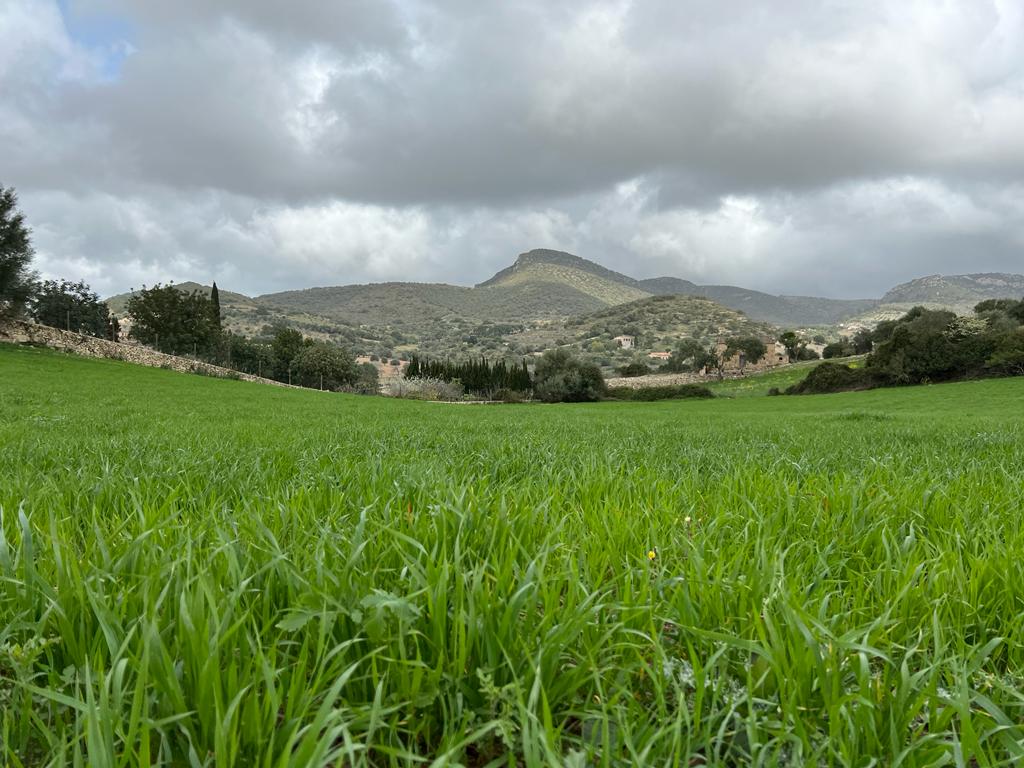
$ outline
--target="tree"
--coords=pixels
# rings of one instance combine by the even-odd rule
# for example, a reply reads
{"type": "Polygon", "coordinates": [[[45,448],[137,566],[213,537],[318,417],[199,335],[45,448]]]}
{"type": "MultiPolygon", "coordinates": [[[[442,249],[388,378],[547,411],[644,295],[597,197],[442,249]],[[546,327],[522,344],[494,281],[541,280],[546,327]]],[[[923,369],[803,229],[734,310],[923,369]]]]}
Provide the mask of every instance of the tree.
{"type": "Polygon", "coordinates": [[[271,342],[275,363],[274,377],[284,382],[288,380],[288,373],[295,358],[303,348],[305,343],[302,334],[297,330],[281,326],[276,328],[271,342]]]}
{"type": "Polygon", "coordinates": [[[727,340],[727,345],[722,355],[722,364],[738,353],[742,355],[740,363],[741,370],[747,364],[755,364],[763,358],[767,352],[767,348],[763,341],[755,337],[733,337],[727,340]]]}
{"type": "Polygon", "coordinates": [[[219,334],[218,353],[215,360],[218,364],[251,374],[269,377],[274,373],[274,354],[269,344],[247,338],[241,335],[227,332],[219,334]]]}
{"type": "Polygon", "coordinates": [[[546,351],[536,364],[534,376],[534,390],[537,397],[546,402],[578,402],[599,400],[606,392],[606,386],[598,366],[591,364],[584,364],[563,348],[546,351]]]}
{"type": "Polygon", "coordinates": [[[48,280],[41,283],[31,303],[31,315],[40,323],[102,338],[109,338],[111,334],[111,318],[108,306],[82,281],[77,282],[48,280]]]}
{"type": "Polygon", "coordinates": [[[35,288],[35,275],[30,268],[31,261],[34,254],[31,244],[30,231],[24,222],[24,216],[17,208],[17,197],[13,188],[0,188],[0,319],[18,315],[32,296],[35,288]]]}
{"type": "Polygon", "coordinates": [[[358,365],[356,371],[356,378],[353,386],[357,393],[371,395],[379,394],[380,389],[379,384],[379,373],[377,367],[372,363],[367,362],[358,365]]]}
{"type": "Polygon", "coordinates": [[[847,341],[840,341],[831,343],[825,346],[822,355],[824,359],[829,359],[841,357],[845,357],[852,353],[852,348],[847,341]]]}
{"type": "Polygon", "coordinates": [[[705,348],[705,346],[695,339],[684,339],[678,343],[669,360],[662,366],[662,370],[669,372],[677,372],[698,371],[707,366],[712,366],[716,364],[715,355],[705,348]]]}
{"type": "Polygon", "coordinates": [[[789,363],[795,362],[801,358],[802,351],[806,348],[806,343],[800,339],[798,335],[792,331],[786,331],[779,336],[779,340],[784,346],[786,350],[789,363]]]}
{"type": "Polygon", "coordinates": [[[1024,327],[1014,332],[1006,334],[1000,339],[994,351],[986,362],[986,366],[998,371],[1015,375],[1024,375],[1024,327]]]}
{"type": "Polygon", "coordinates": [[[219,296],[219,291],[215,281],[214,281],[212,285],[210,297],[211,305],[211,314],[216,327],[219,331],[222,327],[222,320],[219,296]]]}
{"type": "Polygon", "coordinates": [[[860,329],[853,336],[851,343],[853,354],[866,354],[871,352],[873,348],[873,335],[871,331],[867,329],[860,329]]]}
{"type": "Polygon", "coordinates": [[[298,384],[303,386],[328,390],[336,390],[343,386],[355,383],[357,376],[354,362],[347,352],[336,346],[325,342],[314,341],[301,349],[292,361],[298,384]]]}
{"type": "Polygon", "coordinates": [[[159,350],[175,354],[197,354],[206,355],[213,352],[220,333],[214,324],[210,299],[198,292],[185,293],[172,285],[162,286],[158,283],[150,289],[144,288],[129,299],[127,309],[134,321],[131,331],[132,337],[159,350]]]}

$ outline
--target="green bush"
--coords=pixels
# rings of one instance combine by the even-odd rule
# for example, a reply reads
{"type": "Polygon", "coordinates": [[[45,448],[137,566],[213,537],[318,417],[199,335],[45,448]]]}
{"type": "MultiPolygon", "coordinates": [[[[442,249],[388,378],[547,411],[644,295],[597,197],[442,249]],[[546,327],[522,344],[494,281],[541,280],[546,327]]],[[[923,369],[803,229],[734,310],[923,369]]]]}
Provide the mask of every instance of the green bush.
{"type": "Polygon", "coordinates": [[[705,386],[694,384],[684,384],[643,388],[613,387],[608,389],[608,396],[613,399],[637,401],[653,401],[675,399],[705,399],[715,397],[714,393],[705,386]]]}
{"type": "Polygon", "coordinates": [[[575,402],[596,401],[605,395],[606,385],[597,365],[583,363],[564,349],[556,349],[547,351],[538,361],[535,369],[534,390],[537,397],[544,402],[575,402]]]}
{"type": "Polygon", "coordinates": [[[812,369],[803,380],[785,390],[786,394],[818,394],[834,392],[868,389],[879,385],[879,381],[869,370],[836,363],[825,362],[812,369]]]}
{"type": "Polygon", "coordinates": [[[641,362],[634,362],[619,367],[617,370],[620,375],[625,378],[637,377],[649,374],[651,372],[649,367],[645,364],[641,362]]]}

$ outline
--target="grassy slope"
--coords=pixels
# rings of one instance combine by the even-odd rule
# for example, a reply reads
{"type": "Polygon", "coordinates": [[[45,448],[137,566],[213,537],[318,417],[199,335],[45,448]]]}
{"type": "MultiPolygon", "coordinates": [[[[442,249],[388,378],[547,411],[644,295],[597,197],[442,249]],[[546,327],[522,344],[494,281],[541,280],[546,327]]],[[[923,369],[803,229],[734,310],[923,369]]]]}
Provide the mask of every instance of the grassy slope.
{"type": "Polygon", "coordinates": [[[1024,537],[1018,508],[1024,485],[1024,379],[813,397],[547,407],[458,407],[290,391],[0,346],[0,698],[0,747],[5,761],[85,751],[91,764],[139,764],[142,755],[185,762],[188,750],[220,765],[320,765],[407,765],[403,754],[443,755],[477,766],[510,749],[523,765],[549,765],[576,750],[606,765],[665,765],[698,753],[710,764],[864,764],[867,755],[906,766],[936,765],[947,759],[1009,762],[1020,757],[1024,647],[1024,537]]]}

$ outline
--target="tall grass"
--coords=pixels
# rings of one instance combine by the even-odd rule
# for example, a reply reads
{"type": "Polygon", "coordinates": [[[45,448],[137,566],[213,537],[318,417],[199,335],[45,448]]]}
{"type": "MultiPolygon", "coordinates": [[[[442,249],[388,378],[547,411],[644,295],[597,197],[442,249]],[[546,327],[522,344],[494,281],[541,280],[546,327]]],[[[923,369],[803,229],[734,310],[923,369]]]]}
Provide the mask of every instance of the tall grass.
{"type": "Polygon", "coordinates": [[[1024,379],[833,396],[651,404],[466,408],[282,390],[0,346],[0,753],[9,765],[425,766],[670,765],[1015,765],[1024,753],[1022,494],[1024,481],[1024,379]]]}

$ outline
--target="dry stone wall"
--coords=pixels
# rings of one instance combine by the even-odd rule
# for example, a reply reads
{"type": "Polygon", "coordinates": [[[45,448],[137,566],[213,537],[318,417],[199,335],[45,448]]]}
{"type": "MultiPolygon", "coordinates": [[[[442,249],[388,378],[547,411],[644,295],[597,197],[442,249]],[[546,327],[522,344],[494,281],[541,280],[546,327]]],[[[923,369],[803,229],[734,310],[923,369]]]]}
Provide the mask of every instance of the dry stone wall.
{"type": "Polygon", "coordinates": [[[37,345],[90,357],[120,360],[140,365],[163,368],[188,373],[198,373],[221,378],[228,378],[286,387],[292,386],[273,380],[244,373],[188,358],[161,353],[141,345],[129,343],[120,343],[24,321],[9,321],[0,325],[0,342],[37,345]]]}
{"type": "MultiPolygon", "coordinates": [[[[605,383],[609,387],[621,387],[633,389],[641,389],[689,384],[705,384],[720,380],[717,374],[705,375],[698,373],[668,373],[666,374],[654,374],[632,377],[608,378],[605,383]]],[[[738,370],[725,370],[722,375],[721,379],[736,379],[745,378],[746,373],[738,370]]]]}

